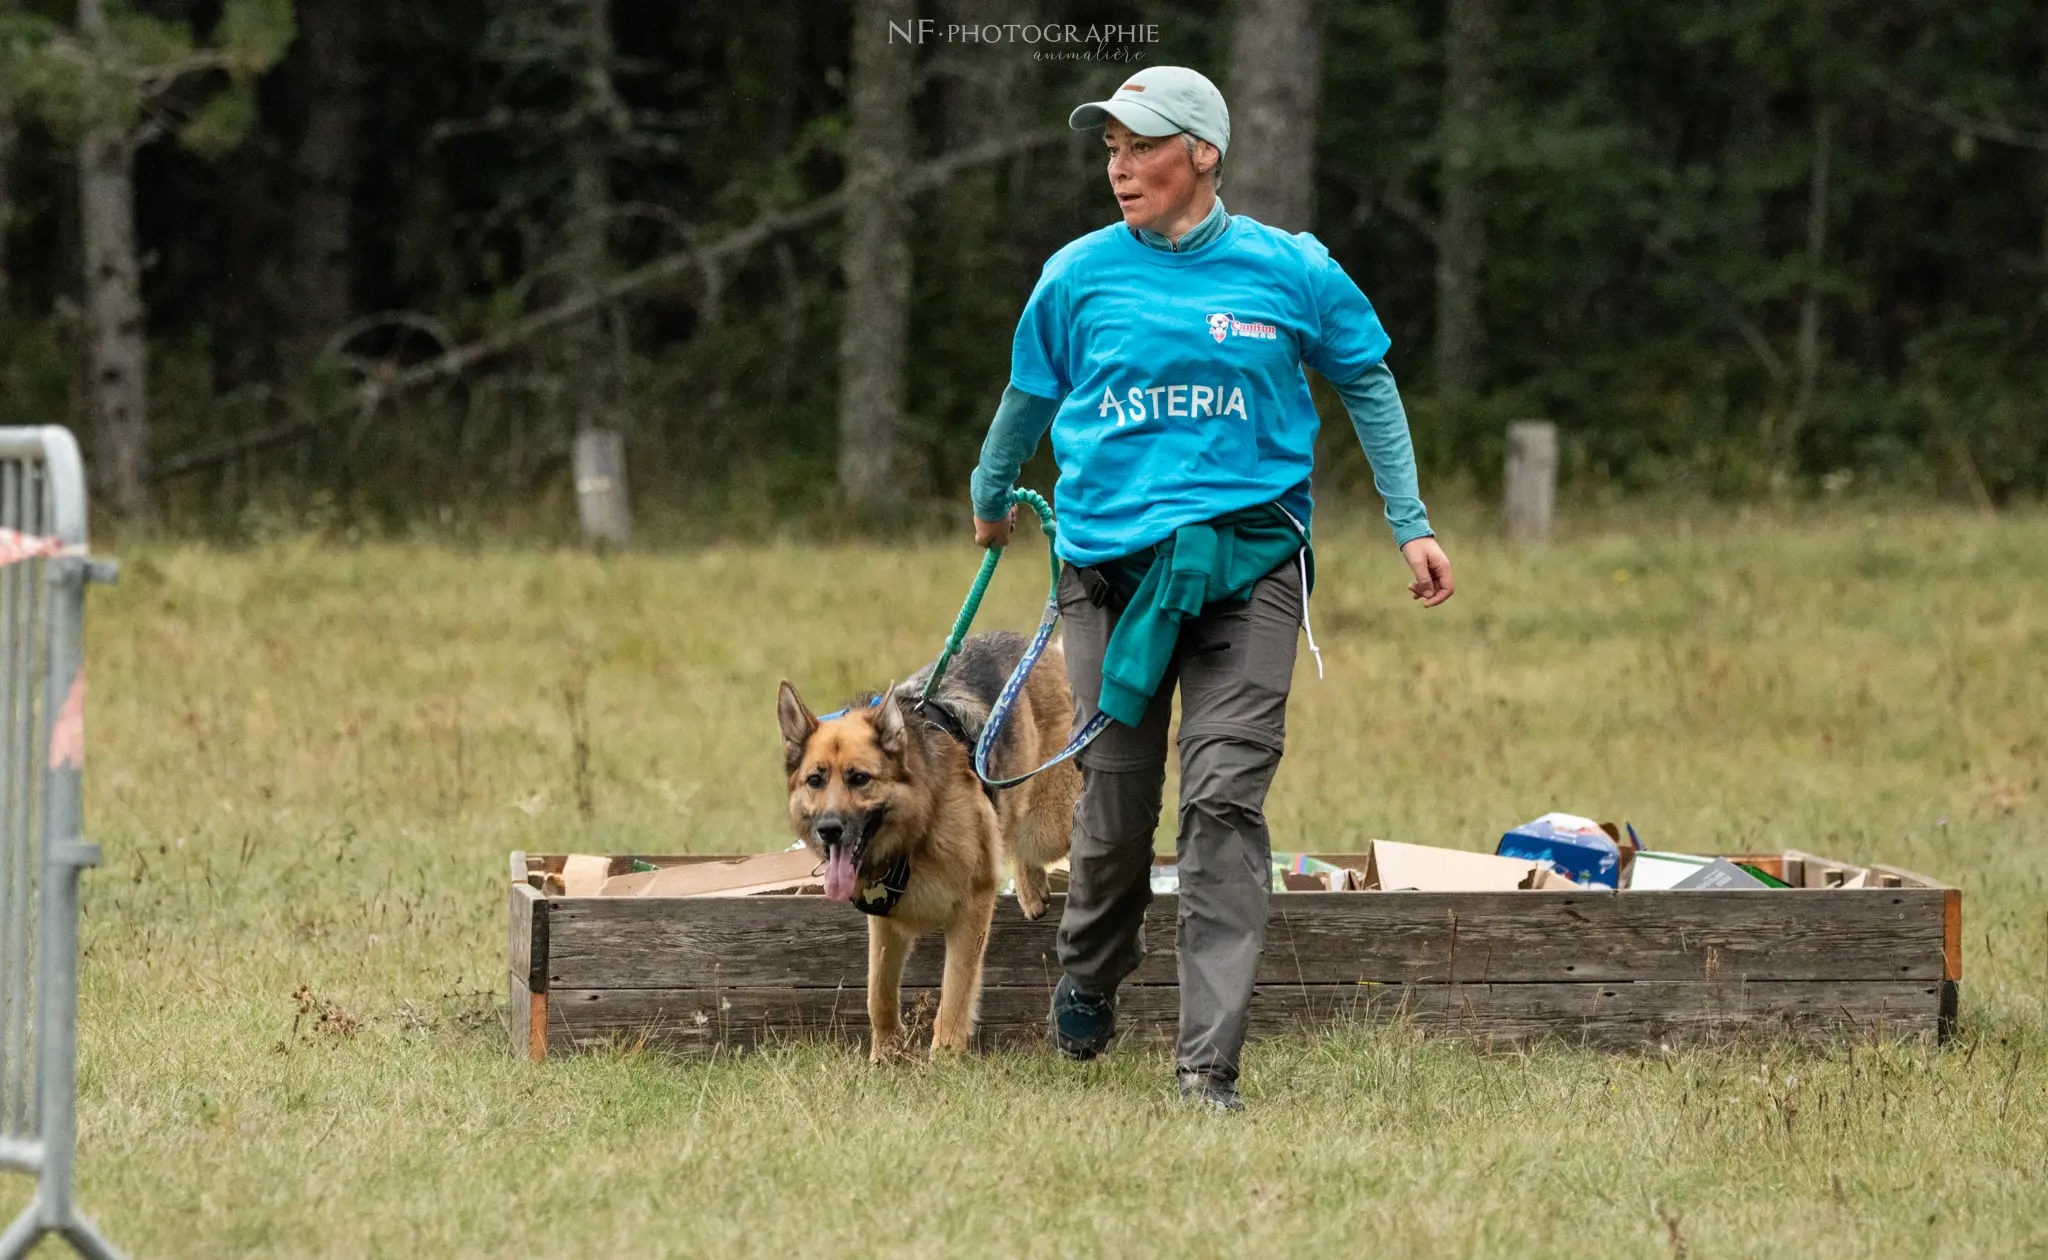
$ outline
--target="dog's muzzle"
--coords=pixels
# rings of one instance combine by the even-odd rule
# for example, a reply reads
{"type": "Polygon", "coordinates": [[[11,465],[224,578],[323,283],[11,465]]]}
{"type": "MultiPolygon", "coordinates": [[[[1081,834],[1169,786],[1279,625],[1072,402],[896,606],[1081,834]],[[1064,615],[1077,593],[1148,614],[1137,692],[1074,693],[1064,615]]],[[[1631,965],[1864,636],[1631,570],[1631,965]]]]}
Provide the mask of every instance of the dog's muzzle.
{"type": "Polygon", "coordinates": [[[812,837],[829,856],[837,849],[850,847],[855,864],[861,860],[869,843],[881,828],[889,812],[887,804],[866,811],[825,813],[817,816],[812,821],[812,837]]]}
{"type": "Polygon", "coordinates": [[[886,819],[889,810],[885,804],[871,810],[853,813],[834,812],[817,816],[811,824],[812,838],[825,853],[824,882],[826,895],[835,900],[852,900],[868,846],[886,819]]]}

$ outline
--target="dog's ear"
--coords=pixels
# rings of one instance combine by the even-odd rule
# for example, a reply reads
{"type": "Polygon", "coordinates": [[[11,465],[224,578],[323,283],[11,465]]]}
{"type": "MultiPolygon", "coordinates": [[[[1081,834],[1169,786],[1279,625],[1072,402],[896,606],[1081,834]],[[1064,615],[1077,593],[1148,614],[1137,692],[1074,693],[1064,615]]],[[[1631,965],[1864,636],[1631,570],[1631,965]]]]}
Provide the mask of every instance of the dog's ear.
{"type": "Polygon", "coordinates": [[[892,758],[900,758],[904,751],[907,734],[905,718],[894,690],[894,681],[883,691],[881,700],[875,711],[873,719],[878,745],[885,754],[892,758]]]}
{"type": "Polygon", "coordinates": [[[807,741],[820,724],[806,707],[789,681],[785,679],[780,684],[777,709],[785,754],[786,772],[793,772],[802,761],[807,741]]]}

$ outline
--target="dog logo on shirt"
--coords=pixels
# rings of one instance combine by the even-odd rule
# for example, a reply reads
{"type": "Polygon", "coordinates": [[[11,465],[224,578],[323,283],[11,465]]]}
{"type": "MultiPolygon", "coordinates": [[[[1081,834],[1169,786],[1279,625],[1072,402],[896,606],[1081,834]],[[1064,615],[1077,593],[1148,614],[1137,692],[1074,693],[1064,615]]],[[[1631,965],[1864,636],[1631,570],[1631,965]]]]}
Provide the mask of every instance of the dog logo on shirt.
{"type": "Polygon", "coordinates": [[[1239,321],[1229,312],[1220,312],[1207,315],[1207,327],[1212,338],[1220,344],[1229,336],[1249,337],[1266,340],[1277,340],[1277,329],[1275,325],[1254,321],[1239,321]]]}

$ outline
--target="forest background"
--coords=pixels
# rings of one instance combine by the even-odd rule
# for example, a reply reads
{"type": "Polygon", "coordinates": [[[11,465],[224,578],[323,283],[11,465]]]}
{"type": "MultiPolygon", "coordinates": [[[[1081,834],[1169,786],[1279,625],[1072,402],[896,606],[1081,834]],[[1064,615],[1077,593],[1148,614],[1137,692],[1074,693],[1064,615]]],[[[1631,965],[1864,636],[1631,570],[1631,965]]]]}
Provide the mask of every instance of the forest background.
{"type": "MultiPolygon", "coordinates": [[[[550,0],[0,0],[0,424],[69,423],[83,435],[101,509],[124,528],[245,538],[276,526],[382,532],[446,526],[565,535],[574,525],[569,455],[579,429],[623,433],[637,513],[694,534],[962,521],[970,467],[1005,380],[1013,322],[1048,254],[1113,217],[1095,138],[1065,130],[1065,113],[1146,64],[1189,63],[1217,78],[1234,112],[1225,204],[1325,241],[1383,314],[1430,493],[1495,489],[1507,422],[1542,417],[1560,425],[1569,496],[1938,496],[1992,508],[2041,497],[2048,473],[2048,4],[2033,0],[1867,5],[1840,0],[1249,0],[1188,3],[1045,0],[756,0],[743,6],[550,0]]],[[[1370,503],[1369,478],[1342,421],[1325,427],[1320,494],[1370,503]]]]}

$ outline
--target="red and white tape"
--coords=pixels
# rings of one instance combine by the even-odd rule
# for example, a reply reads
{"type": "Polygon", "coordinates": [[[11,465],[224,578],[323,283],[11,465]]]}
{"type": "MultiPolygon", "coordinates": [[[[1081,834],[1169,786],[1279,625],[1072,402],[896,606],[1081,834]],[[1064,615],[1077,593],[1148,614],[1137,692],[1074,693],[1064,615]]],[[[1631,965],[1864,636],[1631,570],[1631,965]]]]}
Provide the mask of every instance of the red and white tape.
{"type": "Polygon", "coordinates": [[[57,539],[34,536],[12,529],[0,528],[0,567],[35,558],[56,556],[64,553],[67,549],[66,545],[57,539]]]}
{"type": "MultiPolygon", "coordinates": [[[[75,677],[63,702],[52,720],[47,762],[50,769],[81,769],[84,761],[84,712],[85,678],[82,668],[75,677]]],[[[36,536],[6,528],[0,528],[0,568],[31,559],[59,556],[75,550],[57,539],[36,536]]]]}

